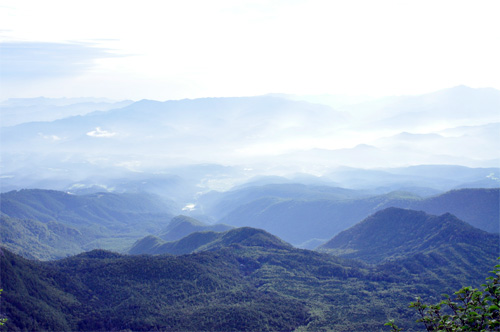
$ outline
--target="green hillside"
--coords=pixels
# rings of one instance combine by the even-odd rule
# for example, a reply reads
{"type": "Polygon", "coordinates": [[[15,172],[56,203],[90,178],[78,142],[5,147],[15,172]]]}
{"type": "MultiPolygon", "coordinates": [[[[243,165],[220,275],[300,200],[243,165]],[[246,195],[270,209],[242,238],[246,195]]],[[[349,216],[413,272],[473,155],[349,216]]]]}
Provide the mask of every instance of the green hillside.
{"type": "Polygon", "coordinates": [[[486,189],[462,189],[454,190],[416,202],[405,207],[424,211],[430,214],[437,214],[451,213],[460,219],[465,221],[473,226],[491,233],[500,233],[500,189],[496,188],[486,189]]]}
{"type": "Polygon", "coordinates": [[[210,225],[188,216],[180,215],[173,218],[165,228],[159,232],[158,237],[166,241],[173,241],[178,240],[194,232],[209,231],[221,232],[234,228],[231,226],[220,224],[210,225]]]}
{"type": "Polygon", "coordinates": [[[415,321],[417,317],[407,306],[417,296],[427,299],[434,299],[444,293],[449,293],[464,285],[478,286],[495,264],[498,251],[498,241],[494,255],[477,243],[477,250],[467,255],[467,251],[460,249],[464,242],[458,239],[455,244],[440,252],[439,262],[430,252],[413,252],[396,260],[372,266],[364,263],[306,250],[295,249],[264,231],[241,227],[224,233],[202,251],[185,255],[128,256],[97,250],[52,262],[29,261],[4,249],[0,256],[1,289],[4,288],[2,309],[9,319],[6,324],[7,330],[82,330],[89,331],[130,330],[213,331],[374,331],[385,330],[384,323],[391,318],[415,330],[423,329],[415,321]],[[461,263],[453,258],[460,251],[461,263]]]}
{"type": "Polygon", "coordinates": [[[177,255],[209,250],[214,250],[229,246],[239,245],[250,246],[261,246],[278,248],[285,247],[291,247],[290,245],[262,230],[247,228],[239,228],[230,231],[222,232],[204,231],[206,232],[194,232],[179,240],[175,241],[167,242],[154,236],[148,236],[137,241],[128,252],[130,254],[170,254],[177,255]]]}
{"type": "Polygon", "coordinates": [[[45,260],[64,257],[76,254],[82,251],[81,246],[92,239],[92,236],[86,235],[76,229],[54,221],[44,223],[34,220],[22,220],[2,215],[0,218],[0,243],[5,247],[27,258],[45,260]]]}
{"type": "Polygon", "coordinates": [[[344,199],[288,199],[276,197],[263,197],[237,207],[220,220],[220,222],[239,227],[244,226],[260,228],[264,229],[295,245],[301,245],[313,239],[321,239],[325,241],[374,213],[389,207],[407,208],[424,211],[433,214],[451,213],[475,227],[491,232],[499,233],[500,217],[500,189],[465,189],[455,190],[439,195],[427,198],[421,198],[410,193],[402,192],[394,192],[378,196],[344,199]]]}
{"type": "Polygon", "coordinates": [[[123,194],[101,193],[85,195],[75,195],[59,191],[34,189],[24,189],[0,194],[0,211],[1,215],[0,230],[0,244],[7,248],[28,258],[47,259],[54,259],[63,257],[96,248],[102,248],[116,250],[124,250],[139,238],[148,234],[154,234],[160,231],[172,217],[169,203],[153,195],[147,194],[123,194]]]}
{"type": "Polygon", "coordinates": [[[385,261],[390,261],[419,254],[433,254],[438,255],[445,250],[462,248],[466,248],[471,256],[475,254],[493,256],[498,253],[499,237],[473,227],[450,214],[444,214],[440,216],[433,216],[421,211],[416,211],[397,208],[388,208],[378,212],[352,227],[338,234],[332,239],[318,248],[317,250],[344,257],[359,259],[369,263],[379,263],[385,261]]]}

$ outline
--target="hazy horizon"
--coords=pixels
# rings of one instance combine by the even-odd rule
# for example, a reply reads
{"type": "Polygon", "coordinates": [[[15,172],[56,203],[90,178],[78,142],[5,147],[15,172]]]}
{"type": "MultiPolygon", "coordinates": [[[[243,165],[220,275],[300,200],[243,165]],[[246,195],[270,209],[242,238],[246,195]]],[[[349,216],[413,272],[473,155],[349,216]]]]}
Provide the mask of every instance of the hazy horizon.
{"type": "Polygon", "coordinates": [[[455,1],[430,1],[406,2],[387,0],[374,2],[363,0],[345,2],[316,0],[274,1],[220,0],[208,2],[193,0],[179,2],[149,1],[140,3],[112,1],[19,1],[3,0],[0,13],[0,101],[10,98],[98,96],[119,100],[132,99],[175,100],[187,98],[252,96],[273,93],[308,95],[326,94],[375,97],[423,94],[460,85],[476,88],[489,87],[500,89],[500,45],[498,34],[500,23],[495,16],[500,6],[496,1],[459,2],[455,1]]]}
{"type": "Polygon", "coordinates": [[[496,17],[498,2],[486,0],[473,2],[439,1],[402,2],[398,1],[248,0],[122,2],[118,1],[23,1],[3,0],[0,9],[0,84],[2,180],[32,186],[41,182],[36,178],[75,182],[130,172],[156,173],[173,167],[206,164],[238,167],[245,178],[244,170],[254,169],[255,176],[305,173],[320,177],[338,166],[368,169],[420,165],[456,165],[474,167],[499,167],[500,86],[499,43],[500,22],[496,17]],[[69,99],[24,99],[37,97],[69,99]]]}

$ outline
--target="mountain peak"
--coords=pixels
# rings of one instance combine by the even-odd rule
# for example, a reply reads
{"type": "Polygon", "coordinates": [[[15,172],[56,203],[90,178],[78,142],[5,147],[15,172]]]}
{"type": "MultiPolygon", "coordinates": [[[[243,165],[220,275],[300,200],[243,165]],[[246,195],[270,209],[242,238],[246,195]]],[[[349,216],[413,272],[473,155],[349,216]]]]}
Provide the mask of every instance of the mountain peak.
{"type": "Polygon", "coordinates": [[[241,227],[225,232],[221,239],[221,243],[223,246],[227,246],[235,244],[239,245],[248,246],[259,246],[267,248],[291,248],[292,246],[273,235],[263,230],[249,227],[241,227]]]}
{"type": "Polygon", "coordinates": [[[389,260],[421,252],[426,252],[457,243],[466,244],[477,244],[479,238],[489,242],[495,236],[486,232],[473,227],[449,213],[438,216],[430,215],[424,212],[391,207],[375,213],[349,229],[342,232],[320,247],[317,250],[346,257],[360,259],[372,263],[377,263],[385,260],[389,260]]]}
{"type": "Polygon", "coordinates": [[[177,255],[203,251],[208,251],[231,247],[260,247],[268,249],[290,249],[292,246],[273,235],[263,230],[247,227],[243,227],[221,232],[206,231],[202,232],[195,232],[188,235],[179,240],[170,242],[166,242],[154,236],[148,236],[136,242],[129,251],[129,254],[165,254],[165,253],[177,255]]]}

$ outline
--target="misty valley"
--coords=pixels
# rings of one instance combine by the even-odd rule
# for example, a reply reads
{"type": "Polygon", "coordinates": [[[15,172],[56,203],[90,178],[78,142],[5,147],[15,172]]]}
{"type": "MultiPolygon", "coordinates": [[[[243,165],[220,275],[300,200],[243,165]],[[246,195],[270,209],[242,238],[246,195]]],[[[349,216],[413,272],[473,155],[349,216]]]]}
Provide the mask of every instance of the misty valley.
{"type": "MultiPolygon", "coordinates": [[[[0,164],[0,316],[3,320],[0,331],[391,331],[390,319],[406,331],[433,331],[420,318],[419,312],[409,306],[416,298],[434,304],[464,287],[481,288],[500,261],[500,91],[491,88],[477,89],[460,86],[417,96],[347,99],[331,95],[303,95],[273,94],[251,97],[207,98],[158,101],[117,101],[93,98],[11,98],[1,103],[0,164]]],[[[485,316],[495,331],[500,331],[499,309],[491,295],[485,316]]],[[[499,300],[498,268],[494,288],[499,300]]]]}

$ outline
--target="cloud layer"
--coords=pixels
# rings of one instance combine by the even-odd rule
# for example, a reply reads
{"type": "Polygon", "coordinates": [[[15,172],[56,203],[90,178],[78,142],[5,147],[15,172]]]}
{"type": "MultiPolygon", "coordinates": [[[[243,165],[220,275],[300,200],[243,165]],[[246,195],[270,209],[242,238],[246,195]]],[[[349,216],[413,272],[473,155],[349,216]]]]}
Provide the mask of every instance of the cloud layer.
{"type": "Polygon", "coordinates": [[[0,74],[3,80],[7,82],[11,80],[31,80],[46,79],[64,77],[72,77],[84,74],[93,68],[97,59],[113,57],[118,56],[112,54],[106,49],[96,47],[90,44],[74,43],[21,42],[4,42],[0,44],[1,53],[0,60],[0,74]]]}

